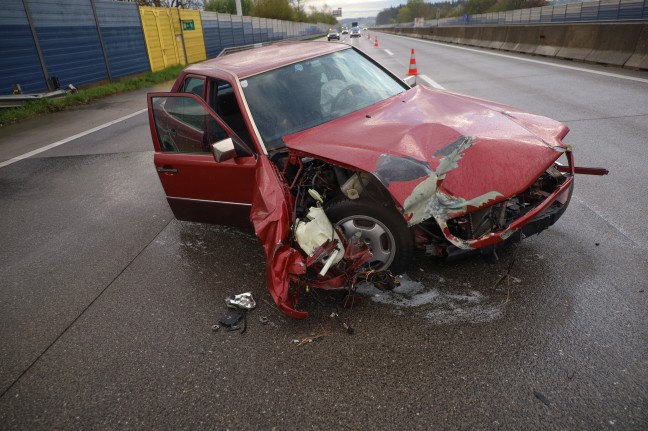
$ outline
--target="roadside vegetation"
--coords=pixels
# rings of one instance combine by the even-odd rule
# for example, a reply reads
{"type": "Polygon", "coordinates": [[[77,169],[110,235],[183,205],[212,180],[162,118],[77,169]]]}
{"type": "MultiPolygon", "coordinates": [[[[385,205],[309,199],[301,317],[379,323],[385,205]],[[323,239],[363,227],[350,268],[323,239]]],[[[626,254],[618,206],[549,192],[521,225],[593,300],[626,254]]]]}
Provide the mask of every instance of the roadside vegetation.
{"type": "Polygon", "coordinates": [[[147,87],[168,81],[175,80],[185,65],[176,65],[160,71],[148,73],[139,77],[126,79],[121,81],[98,86],[86,89],[80,89],[75,93],[71,93],[61,98],[51,99],[44,99],[32,101],[20,107],[14,108],[4,108],[0,109],[0,127],[45,113],[61,111],[73,107],[86,104],[91,101],[115,94],[131,91],[147,87]]]}
{"type": "Polygon", "coordinates": [[[494,12],[498,12],[543,6],[547,4],[547,0],[452,0],[440,1],[433,3],[427,3],[423,0],[408,0],[406,4],[387,8],[378,13],[376,20],[376,25],[392,24],[413,22],[415,18],[423,18],[427,20],[436,19],[438,14],[438,18],[457,17],[462,16],[465,14],[471,15],[494,12]]]}

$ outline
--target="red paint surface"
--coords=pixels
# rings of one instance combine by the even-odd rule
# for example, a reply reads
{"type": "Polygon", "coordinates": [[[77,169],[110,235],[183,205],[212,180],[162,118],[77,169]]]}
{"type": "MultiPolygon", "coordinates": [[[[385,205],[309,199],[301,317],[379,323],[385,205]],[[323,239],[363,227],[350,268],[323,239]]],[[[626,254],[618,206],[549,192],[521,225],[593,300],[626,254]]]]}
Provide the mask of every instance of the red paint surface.
{"type": "Polygon", "coordinates": [[[288,235],[292,221],[292,217],[288,207],[291,197],[286,188],[286,184],[280,178],[275,166],[264,155],[258,159],[256,174],[257,186],[254,191],[251,214],[251,221],[266,253],[266,282],[269,290],[275,302],[282,312],[294,318],[305,318],[309,314],[295,309],[295,298],[289,292],[291,278],[305,273],[306,268],[303,256],[296,250],[290,247],[288,235]]]}
{"type": "MultiPolygon", "coordinates": [[[[427,162],[433,170],[438,167],[441,157],[433,155],[462,136],[474,136],[477,143],[465,151],[458,168],[448,172],[440,190],[447,194],[470,199],[495,190],[503,195],[498,201],[525,190],[562,154],[553,147],[566,148],[560,139],[568,133],[568,128],[559,122],[494,103],[446,92],[419,87],[383,102],[314,128],[286,137],[286,146],[299,152],[373,173],[380,154],[408,157],[427,162]]],[[[402,206],[420,180],[389,184],[389,190],[396,202],[402,206]]]]}

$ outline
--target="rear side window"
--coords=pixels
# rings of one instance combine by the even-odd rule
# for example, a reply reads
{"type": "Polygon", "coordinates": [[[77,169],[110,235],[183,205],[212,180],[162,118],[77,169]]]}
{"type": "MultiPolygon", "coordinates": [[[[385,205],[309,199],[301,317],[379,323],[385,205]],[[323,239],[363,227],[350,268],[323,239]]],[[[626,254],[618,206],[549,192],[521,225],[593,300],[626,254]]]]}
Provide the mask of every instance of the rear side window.
{"type": "Polygon", "coordinates": [[[200,97],[203,98],[205,80],[203,78],[191,77],[187,77],[184,82],[181,92],[187,93],[191,93],[195,94],[200,97]]]}

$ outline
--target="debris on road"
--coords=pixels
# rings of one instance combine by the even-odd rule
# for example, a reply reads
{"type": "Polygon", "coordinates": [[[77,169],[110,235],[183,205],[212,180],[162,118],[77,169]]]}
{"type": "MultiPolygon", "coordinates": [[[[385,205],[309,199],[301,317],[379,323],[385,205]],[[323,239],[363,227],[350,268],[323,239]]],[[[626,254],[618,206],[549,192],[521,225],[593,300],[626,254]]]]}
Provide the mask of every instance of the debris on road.
{"type": "Polygon", "coordinates": [[[247,292],[239,294],[230,296],[225,300],[227,307],[232,308],[246,310],[251,310],[256,307],[256,303],[251,292],[247,292]]]}
{"type": "Polygon", "coordinates": [[[306,337],[300,340],[298,339],[293,339],[292,342],[294,344],[298,347],[303,345],[317,341],[319,341],[324,337],[328,336],[332,334],[331,332],[324,332],[310,337],[306,337]]]}
{"type": "Polygon", "coordinates": [[[244,315],[240,312],[232,309],[229,309],[226,314],[222,316],[219,320],[219,322],[223,325],[227,327],[231,327],[236,325],[238,322],[243,316],[244,315]]]}
{"type": "Polygon", "coordinates": [[[337,312],[333,312],[330,317],[336,320],[341,323],[346,333],[350,335],[354,334],[354,329],[351,327],[345,322],[340,318],[337,312]]]}
{"type": "MultiPolygon", "coordinates": [[[[256,308],[256,302],[251,292],[247,292],[239,294],[233,295],[226,298],[225,302],[229,310],[219,319],[219,323],[226,327],[226,332],[234,331],[242,329],[241,334],[245,333],[247,328],[247,312],[256,308]],[[236,324],[243,318],[243,328],[240,327],[236,324]]],[[[211,330],[215,331],[219,329],[213,329],[219,325],[214,325],[211,330]]],[[[265,323],[260,319],[261,323],[265,323]]]]}
{"type": "Polygon", "coordinates": [[[541,393],[534,390],[533,392],[535,397],[539,399],[541,402],[547,406],[551,405],[550,404],[550,402],[546,396],[545,396],[541,393]]]}

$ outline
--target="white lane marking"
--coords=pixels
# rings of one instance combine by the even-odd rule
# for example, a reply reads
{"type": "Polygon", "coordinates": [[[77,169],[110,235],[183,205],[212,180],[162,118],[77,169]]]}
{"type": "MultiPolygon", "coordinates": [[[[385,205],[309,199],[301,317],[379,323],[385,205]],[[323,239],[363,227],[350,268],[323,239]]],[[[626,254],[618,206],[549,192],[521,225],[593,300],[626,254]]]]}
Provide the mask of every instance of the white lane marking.
{"type": "Polygon", "coordinates": [[[384,50],[388,55],[393,56],[394,54],[392,52],[386,49],[384,50]]]}
{"type": "Polygon", "coordinates": [[[147,107],[136,112],[106,123],[85,131],[59,141],[53,143],[32,151],[0,163],[0,168],[1,168],[43,152],[74,140],[105,128],[138,115],[147,111],[147,107]]]}
{"type": "Polygon", "coordinates": [[[648,83],[648,79],[641,78],[600,71],[587,69],[578,67],[559,64],[544,61],[525,58],[509,55],[476,49],[458,46],[420,39],[411,37],[401,36],[402,37],[440,46],[474,52],[483,54],[532,63],[577,71],[629,80],[645,83],[648,83]]]}
{"type": "Polygon", "coordinates": [[[420,74],[417,76],[426,82],[431,86],[434,88],[445,90],[445,88],[427,76],[423,74],[420,74]]]}

